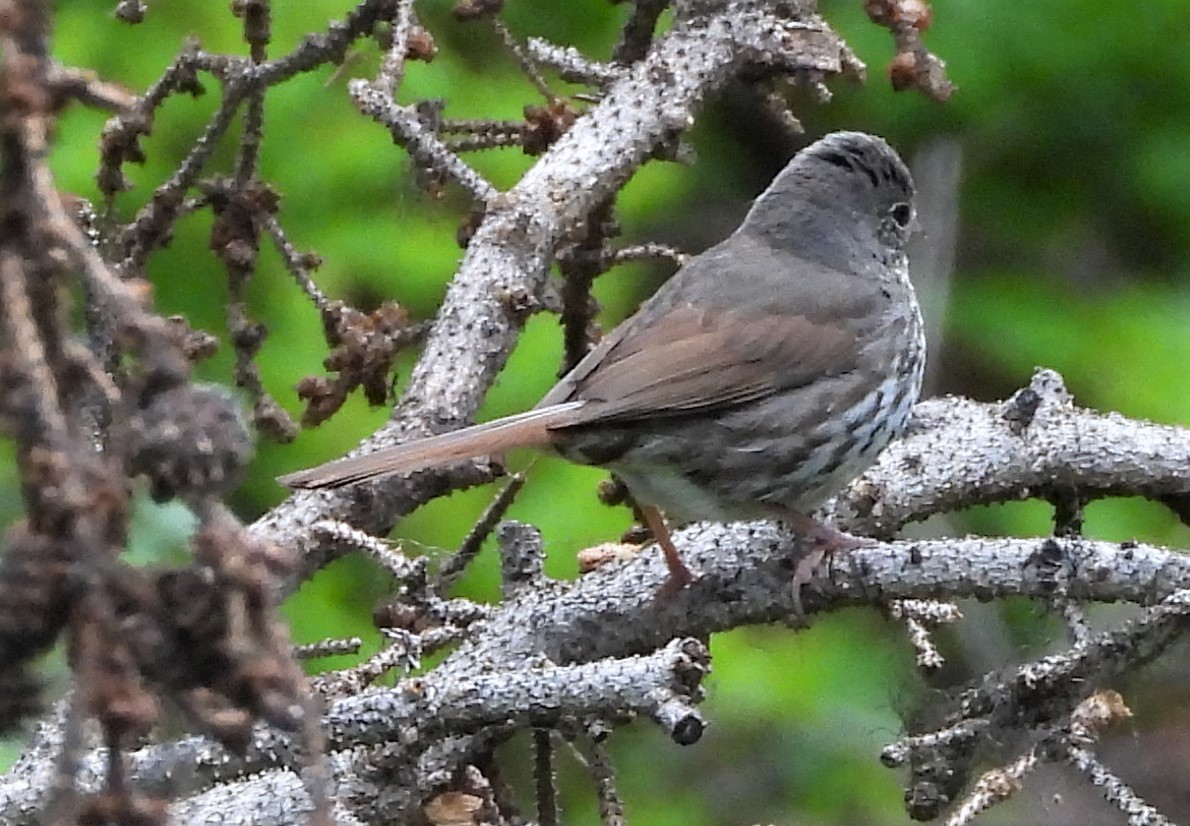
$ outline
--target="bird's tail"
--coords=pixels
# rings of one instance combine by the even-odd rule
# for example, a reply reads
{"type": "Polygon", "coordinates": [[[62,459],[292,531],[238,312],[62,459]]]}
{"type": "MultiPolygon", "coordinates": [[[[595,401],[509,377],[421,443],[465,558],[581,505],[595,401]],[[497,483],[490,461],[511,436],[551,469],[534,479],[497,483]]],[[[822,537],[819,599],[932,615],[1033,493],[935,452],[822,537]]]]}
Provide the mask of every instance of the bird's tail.
{"type": "Polygon", "coordinates": [[[478,455],[497,454],[513,448],[531,446],[547,446],[550,442],[550,429],[572,423],[575,411],[584,403],[575,401],[532,410],[451,432],[381,449],[365,455],[342,459],[279,477],[277,482],[292,488],[335,488],[395,473],[401,473],[458,462],[478,455]]]}

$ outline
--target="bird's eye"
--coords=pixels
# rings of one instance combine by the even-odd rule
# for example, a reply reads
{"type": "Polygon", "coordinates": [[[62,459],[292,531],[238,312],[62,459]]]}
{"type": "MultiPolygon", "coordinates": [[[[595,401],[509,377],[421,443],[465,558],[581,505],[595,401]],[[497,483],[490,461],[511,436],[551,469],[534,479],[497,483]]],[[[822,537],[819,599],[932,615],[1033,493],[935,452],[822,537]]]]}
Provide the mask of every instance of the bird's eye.
{"type": "Polygon", "coordinates": [[[897,224],[903,228],[907,227],[912,218],[912,209],[908,203],[900,202],[891,207],[889,214],[897,224]]]}

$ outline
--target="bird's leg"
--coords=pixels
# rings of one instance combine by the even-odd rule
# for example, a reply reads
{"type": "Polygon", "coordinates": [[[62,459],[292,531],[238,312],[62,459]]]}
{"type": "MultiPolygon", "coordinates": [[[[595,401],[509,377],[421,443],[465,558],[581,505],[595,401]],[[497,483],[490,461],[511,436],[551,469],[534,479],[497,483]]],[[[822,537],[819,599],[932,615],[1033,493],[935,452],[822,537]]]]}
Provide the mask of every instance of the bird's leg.
{"type": "Polygon", "coordinates": [[[781,521],[795,532],[798,542],[812,546],[826,554],[845,552],[877,544],[875,540],[864,537],[857,537],[840,530],[832,525],[798,512],[787,511],[781,515],[781,521]]]}
{"type": "Polygon", "coordinates": [[[662,550],[669,574],[658,592],[658,597],[667,598],[676,595],[681,589],[695,580],[695,576],[681,558],[673,542],[663,516],[655,506],[641,504],[639,508],[642,519],[662,550]]]}
{"type": "Polygon", "coordinates": [[[787,511],[781,515],[781,521],[795,532],[796,543],[803,551],[796,563],[792,580],[794,614],[800,625],[805,623],[805,614],[801,599],[801,588],[811,580],[814,572],[828,556],[876,544],[875,540],[854,536],[802,513],[787,511]]]}

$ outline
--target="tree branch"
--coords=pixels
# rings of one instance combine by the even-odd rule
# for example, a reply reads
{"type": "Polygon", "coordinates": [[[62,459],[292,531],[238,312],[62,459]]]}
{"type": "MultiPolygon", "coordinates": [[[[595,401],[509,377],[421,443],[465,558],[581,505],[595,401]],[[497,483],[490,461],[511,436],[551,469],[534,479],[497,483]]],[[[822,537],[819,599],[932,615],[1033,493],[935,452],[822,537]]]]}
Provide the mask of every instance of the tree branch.
{"type": "Polygon", "coordinates": [[[867,536],[889,538],[907,523],[974,505],[1044,496],[1055,489],[1074,489],[1083,498],[1140,495],[1156,500],[1190,493],[1190,430],[1081,409],[1073,405],[1057,373],[1039,368],[1029,385],[1003,404],[984,404],[953,397],[926,401],[917,405],[909,433],[883,454],[878,463],[841,494],[830,514],[846,529],[867,536]]]}

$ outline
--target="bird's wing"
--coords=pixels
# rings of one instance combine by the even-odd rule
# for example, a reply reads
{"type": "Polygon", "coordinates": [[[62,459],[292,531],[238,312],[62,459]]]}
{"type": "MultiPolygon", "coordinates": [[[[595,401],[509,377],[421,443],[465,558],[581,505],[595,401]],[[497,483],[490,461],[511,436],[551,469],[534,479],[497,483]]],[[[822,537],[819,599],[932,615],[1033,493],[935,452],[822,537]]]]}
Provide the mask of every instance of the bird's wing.
{"type": "Polygon", "coordinates": [[[582,374],[572,377],[566,399],[585,402],[561,428],[616,422],[659,416],[675,416],[734,405],[770,395],[776,391],[807,384],[819,376],[846,372],[854,367],[860,346],[854,333],[843,326],[796,315],[774,314],[760,310],[702,309],[687,304],[676,307],[642,325],[627,326],[617,338],[593,353],[582,374]]]}

